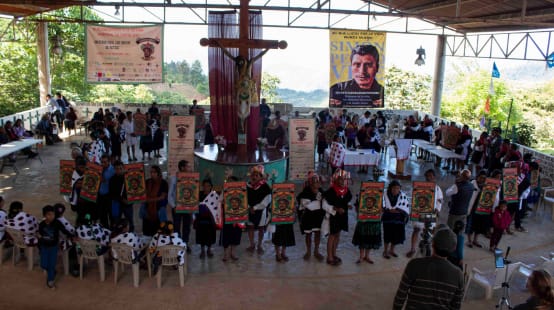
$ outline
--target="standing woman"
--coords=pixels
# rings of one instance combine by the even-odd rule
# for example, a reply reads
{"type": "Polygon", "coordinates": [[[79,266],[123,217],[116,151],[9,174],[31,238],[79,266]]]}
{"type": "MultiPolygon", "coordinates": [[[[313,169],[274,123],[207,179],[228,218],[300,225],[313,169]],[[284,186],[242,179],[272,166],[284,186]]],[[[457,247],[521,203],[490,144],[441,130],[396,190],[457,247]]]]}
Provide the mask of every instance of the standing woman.
{"type": "MultiPolygon", "coordinates": [[[[381,237],[381,221],[370,222],[370,221],[365,222],[361,222],[359,220],[356,224],[355,231],[352,241],[353,245],[358,246],[359,250],[359,258],[356,262],[356,264],[360,264],[363,260],[371,264],[375,262],[369,258],[370,251],[371,249],[378,250],[382,244],[381,237]]],[[[375,198],[369,197],[366,203],[369,206],[374,206],[378,203],[375,198]]],[[[356,203],[356,208],[359,213],[359,203],[356,203]]]]}
{"type": "Polygon", "coordinates": [[[389,185],[386,193],[384,197],[384,210],[382,218],[383,228],[384,250],[383,257],[389,260],[391,256],[398,257],[394,250],[395,245],[402,244],[405,240],[405,224],[407,223],[409,212],[409,201],[407,195],[401,191],[401,187],[398,181],[393,180],[389,185]]]}
{"type": "Polygon", "coordinates": [[[322,208],[322,203],[323,191],[320,184],[320,177],[315,172],[311,171],[308,174],[308,178],[302,191],[297,197],[297,200],[299,204],[299,215],[301,232],[305,234],[306,252],[304,256],[304,260],[309,260],[311,256],[312,234],[313,234],[314,251],[313,253],[315,258],[321,261],[324,257],[319,252],[322,222],[325,216],[325,212],[322,208]]]}
{"type": "Polygon", "coordinates": [[[323,209],[328,213],[329,219],[329,235],[327,245],[327,264],[334,266],[340,265],[342,261],[336,254],[337,249],[340,239],[340,232],[343,231],[348,232],[348,209],[351,208],[350,201],[352,199],[352,195],[347,185],[347,180],[349,176],[348,172],[338,168],[333,175],[331,187],[323,194],[324,199],[323,204],[323,209]]]}
{"type": "Polygon", "coordinates": [[[166,210],[168,189],[168,185],[167,181],[163,179],[160,167],[156,165],[152,165],[150,172],[150,178],[146,182],[146,192],[147,196],[145,208],[145,212],[143,212],[143,234],[147,236],[152,236],[156,233],[161,222],[165,221],[167,218],[160,218],[160,215],[166,215],[166,210]]]}
{"type": "Polygon", "coordinates": [[[213,257],[212,246],[216,241],[216,228],[215,217],[219,211],[218,208],[219,196],[213,189],[213,185],[210,179],[205,179],[202,183],[202,189],[199,194],[199,212],[196,217],[194,224],[194,227],[196,231],[196,243],[201,245],[201,251],[200,258],[204,258],[207,254],[209,258],[213,257]],[[205,251],[205,247],[207,248],[207,252],[205,251]]]}
{"type": "Polygon", "coordinates": [[[271,189],[267,183],[265,177],[263,165],[258,165],[251,168],[250,173],[250,181],[247,185],[247,196],[249,211],[249,220],[247,224],[250,245],[246,251],[253,252],[255,248],[254,237],[254,231],[257,230],[258,234],[257,251],[260,255],[264,253],[264,250],[262,246],[263,236],[266,226],[269,222],[270,218],[269,213],[269,208],[271,201],[271,189]]]}

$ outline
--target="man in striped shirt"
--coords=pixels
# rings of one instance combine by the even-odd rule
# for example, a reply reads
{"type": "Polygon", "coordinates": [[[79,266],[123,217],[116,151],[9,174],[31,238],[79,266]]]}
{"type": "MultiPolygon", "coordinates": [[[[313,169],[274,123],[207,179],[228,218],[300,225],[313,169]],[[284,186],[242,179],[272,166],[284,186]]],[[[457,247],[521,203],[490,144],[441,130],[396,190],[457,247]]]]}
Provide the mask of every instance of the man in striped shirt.
{"type": "Polygon", "coordinates": [[[463,275],[460,269],[447,260],[447,256],[455,250],[457,241],[456,235],[450,229],[444,225],[440,225],[433,238],[433,255],[429,257],[416,258],[411,260],[406,267],[394,300],[393,309],[402,309],[405,303],[405,309],[415,309],[419,310],[432,309],[460,309],[463,295],[464,284],[463,275]]]}

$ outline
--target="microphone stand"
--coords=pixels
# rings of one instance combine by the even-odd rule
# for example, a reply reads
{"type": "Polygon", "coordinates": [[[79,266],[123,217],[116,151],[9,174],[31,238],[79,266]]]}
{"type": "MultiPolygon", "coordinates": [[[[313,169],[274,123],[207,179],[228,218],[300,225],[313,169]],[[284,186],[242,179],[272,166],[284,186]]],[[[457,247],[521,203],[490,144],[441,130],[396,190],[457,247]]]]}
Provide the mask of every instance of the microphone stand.
{"type": "Polygon", "coordinates": [[[503,259],[504,264],[505,268],[504,280],[502,284],[501,283],[502,287],[503,293],[496,306],[497,309],[513,309],[513,308],[510,303],[509,297],[510,289],[508,274],[509,274],[509,269],[511,262],[511,261],[507,259],[508,256],[510,252],[511,247],[508,247],[506,253],[505,257],[503,259]]]}

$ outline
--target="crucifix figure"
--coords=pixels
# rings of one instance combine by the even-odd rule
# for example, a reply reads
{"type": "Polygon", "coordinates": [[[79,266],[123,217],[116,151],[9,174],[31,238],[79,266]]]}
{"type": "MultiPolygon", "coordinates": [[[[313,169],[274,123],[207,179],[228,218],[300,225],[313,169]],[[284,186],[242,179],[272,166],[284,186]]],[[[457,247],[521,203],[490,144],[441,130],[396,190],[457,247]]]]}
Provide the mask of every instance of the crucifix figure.
{"type": "MultiPolygon", "coordinates": [[[[224,54],[235,62],[236,69],[235,84],[235,99],[238,106],[239,128],[239,133],[245,136],[247,131],[246,124],[246,120],[250,113],[250,107],[259,103],[259,99],[257,95],[256,82],[252,77],[252,65],[271,49],[283,49],[287,47],[286,41],[251,39],[248,37],[249,33],[249,15],[248,4],[249,0],[240,0],[239,39],[217,38],[204,38],[199,41],[202,46],[216,47],[221,48],[224,54]],[[249,49],[265,49],[261,52],[249,60],[249,49]],[[226,48],[239,48],[239,55],[234,57],[226,48]]],[[[246,143],[241,147],[246,148],[246,143]]],[[[238,147],[241,148],[240,142],[238,147]]]]}

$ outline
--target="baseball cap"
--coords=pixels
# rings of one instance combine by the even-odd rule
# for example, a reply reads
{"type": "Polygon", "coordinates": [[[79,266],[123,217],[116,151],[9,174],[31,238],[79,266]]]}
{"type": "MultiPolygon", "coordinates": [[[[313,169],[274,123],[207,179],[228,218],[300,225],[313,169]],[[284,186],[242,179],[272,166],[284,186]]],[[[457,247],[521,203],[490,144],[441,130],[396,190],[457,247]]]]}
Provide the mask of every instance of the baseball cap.
{"type": "Polygon", "coordinates": [[[457,239],[456,234],[449,228],[445,224],[440,224],[433,238],[434,247],[436,251],[441,251],[450,253],[456,249],[457,239]]]}

